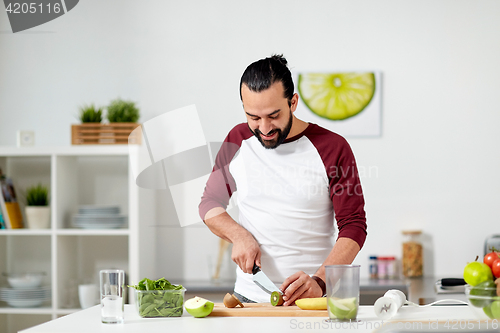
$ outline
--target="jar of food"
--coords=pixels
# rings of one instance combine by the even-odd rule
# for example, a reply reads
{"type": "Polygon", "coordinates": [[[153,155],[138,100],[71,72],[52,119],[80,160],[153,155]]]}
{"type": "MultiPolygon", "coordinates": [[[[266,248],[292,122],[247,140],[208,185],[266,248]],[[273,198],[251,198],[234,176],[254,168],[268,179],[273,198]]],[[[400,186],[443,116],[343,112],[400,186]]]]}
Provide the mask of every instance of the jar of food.
{"type": "Polygon", "coordinates": [[[377,256],[370,256],[369,259],[369,269],[370,279],[377,279],[378,277],[378,271],[377,256]]]}
{"type": "Polygon", "coordinates": [[[378,267],[378,279],[387,279],[387,257],[383,257],[379,256],[377,259],[378,267]]]}
{"type": "Polygon", "coordinates": [[[403,246],[402,265],[402,272],[405,277],[419,277],[423,275],[423,248],[420,239],[421,231],[416,230],[412,231],[401,231],[404,236],[403,246]]]}
{"type": "Polygon", "coordinates": [[[486,238],[484,248],[484,255],[488,254],[489,252],[496,251],[496,252],[500,251],[500,235],[496,234],[498,235],[492,235],[486,238]]]}
{"type": "Polygon", "coordinates": [[[387,278],[390,279],[395,279],[396,277],[397,268],[396,265],[396,258],[393,256],[386,258],[387,262],[386,264],[387,266],[387,278]]]}

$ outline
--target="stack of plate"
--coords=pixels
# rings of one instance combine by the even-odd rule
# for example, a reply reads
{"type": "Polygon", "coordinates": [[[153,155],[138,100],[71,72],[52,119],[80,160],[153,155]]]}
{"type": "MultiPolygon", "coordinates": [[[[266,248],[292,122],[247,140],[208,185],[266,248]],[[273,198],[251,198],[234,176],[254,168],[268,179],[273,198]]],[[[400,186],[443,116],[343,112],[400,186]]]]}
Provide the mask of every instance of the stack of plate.
{"type": "Polygon", "coordinates": [[[26,289],[4,288],[0,288],[0,300],[5,301],[12,307],[37,307],[42,305],[45,300],[50,300],[51,296],[51,291],[50,287],[36,287],[38,288],[26,289]]]}
{"type": "Polygon", "coordinates": [[[120,208],[119,206],[115,206],[93,205],[85,205],[79,207],[79,214],[86,215],[115,215],[120,213],[120,208]]]}
{"type": "Polygon", "coordinates": [[[125,226],[128,218],[124,215],[120,215],[120,210],[119,206],[86,205],[88,206],[79,206],[79,213],[73,216],[73,226],[78,228],[89,229],[106,229],[121,228],[125,226]]]}

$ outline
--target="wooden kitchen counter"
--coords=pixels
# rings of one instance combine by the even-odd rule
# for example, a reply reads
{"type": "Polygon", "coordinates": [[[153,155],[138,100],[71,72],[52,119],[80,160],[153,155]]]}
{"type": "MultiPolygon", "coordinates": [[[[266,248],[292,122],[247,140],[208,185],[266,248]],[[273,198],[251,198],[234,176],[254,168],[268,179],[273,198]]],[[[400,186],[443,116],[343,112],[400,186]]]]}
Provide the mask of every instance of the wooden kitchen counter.
{"type": "Polygon", "coordinates": [[[22,331],[23,333],[102,332],[123,332],[127,333],[145,332],[149,333],[160,332],[176,332],[259,333],[270,332],[274,333],[293,332],[328,332],[375,332],[379,333],[392,332],[424,331],[431,332],[448,332],[467,327],[476,331],[480,328],[486,331],[498,332],[498,321],[479,321],[475,317],[473,311],[466,306],[437,306],[424,308],[404,307],[389,321],[380,321],[373,312],[373,306],[360,306],[357,323],[331,323],[324,320],[328,318],[316,317],[218,317],[194,318],[186,312],[180,317],[174,318],[140,318],[133,305],[125,305],[125,324],[101,324],[100,319],[100,305],[89,308],[22,331]],[[496,322],[496,331],[494,326],[496,322]]]}

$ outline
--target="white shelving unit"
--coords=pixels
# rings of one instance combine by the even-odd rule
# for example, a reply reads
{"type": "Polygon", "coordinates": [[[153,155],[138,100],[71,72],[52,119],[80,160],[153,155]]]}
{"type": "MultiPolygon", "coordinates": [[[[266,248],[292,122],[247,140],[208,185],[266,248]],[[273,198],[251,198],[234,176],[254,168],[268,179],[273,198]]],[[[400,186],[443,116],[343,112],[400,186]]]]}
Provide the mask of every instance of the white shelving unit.
{"type": "MultiPolygon", "coordinates": [[[[155,238],[153,228],[139,227],[140,217],[149,220],[154,218],[154,195],[137,187],[131,169],[131,163],[138,163],[134,150],[129,152],[129,146],[97,146],[41,147],[20,148],[0,147],[0,167],[5,175],[13,179],[21,209],[24,215],[24,190],[29,186],[41,183],[49,186],[51,214],[51,229],[22,229],[0,230],[0,272],[45,271],[44,285],[50,285],[52,290],[51,300],[39,308],[12,308],[0,300],[0,332],[8,332],[27,327],[80,310],[77,287],[81,283],[98,283],[98,270],[106,268],[117,268],[126,270],[129,282],[136,283],[144,276],[153,275],[155,238]],[[79,229],[71,227],[71,218],[78,210],[78,205],[119,205],[122,213],[128,215],[128,227],[123,229],[79,229]]],[[[0,286],[7,286],[6,278],[0,275],[0,286]]]]}

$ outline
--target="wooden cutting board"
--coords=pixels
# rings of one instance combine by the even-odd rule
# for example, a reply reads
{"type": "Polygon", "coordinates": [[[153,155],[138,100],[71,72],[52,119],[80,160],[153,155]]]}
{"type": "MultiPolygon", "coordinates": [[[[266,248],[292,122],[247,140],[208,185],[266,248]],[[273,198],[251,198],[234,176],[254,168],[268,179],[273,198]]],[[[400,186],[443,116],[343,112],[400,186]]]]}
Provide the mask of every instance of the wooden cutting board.
{"type": "Polygon", "coordinates": [[[328,318],[327,310],[303,310],[296,306],[273,306],[269,303],[243,303],[244,307],[226,308],[223,303],[215,303],[214,309],[209,316],[220,317],[323,317],[328,318]]]}

